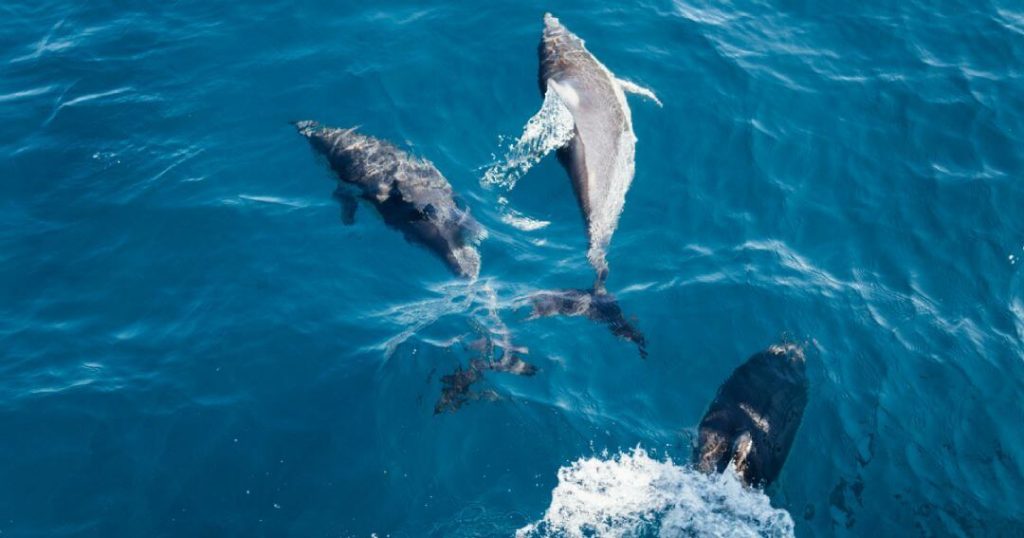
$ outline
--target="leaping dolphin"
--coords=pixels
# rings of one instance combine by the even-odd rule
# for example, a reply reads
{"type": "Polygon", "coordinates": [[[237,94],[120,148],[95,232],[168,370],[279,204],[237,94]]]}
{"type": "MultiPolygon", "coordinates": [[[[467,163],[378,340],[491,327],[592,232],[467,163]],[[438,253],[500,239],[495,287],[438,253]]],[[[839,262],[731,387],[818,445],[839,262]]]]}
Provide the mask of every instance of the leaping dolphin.
{"type": "Polygon", "coordinates": [[[300,134],[307,138],[315,150],[324,155],[343,184],[355,187],[358,192],[354,195],[342,187],[336,193],[342,202],[344,222],[351,225],[356,209],[356,196],[372,204],[379,212],[387,225],[403,232],[407,240],[422,244],[442,258],[453,272],[460,276],[475,279],[480,273],[480,256],[474,244],[483,234],[482,229],[469,212],[455,197],[451,186],[431,162],[412,156],[386,141],[358,133],[355,128],[339,129],[324,127],[314,121],[302,121],[294,123],[300,134]]]}
{"type": "Polygon", "coordinates": [[[595,291],[603,290],[608,271],[606,253],[625,202],[625,196],[634,177],[635,136],[632,125],[631,112],[625,97],[626,92],[644,95],[661,104],[651,91],[618,78],[588,51],[583,40],[565,28],[555,17],[549,13],[544,16],[545,27],[539,49],[539,82],[542,95],[554,92],[573,117],[574,131],[571,140],[559,150],[559,158],[571,177],[577,199],[586,221],[589,244],[588,259],[597,272],[595,291]]]}
{"type": "Polygon", "coordinates": [[[700,423],[698,443],[693,454],[697,468],[708,473],[724,471],[731,463],[741,479],[746,485],[767,487],[777,478],[791,448],[808,400],[808,386],[803,351],[793,344],[772,346],[750,358],[733,373],[720,388],[716,397],[700,423]]]}

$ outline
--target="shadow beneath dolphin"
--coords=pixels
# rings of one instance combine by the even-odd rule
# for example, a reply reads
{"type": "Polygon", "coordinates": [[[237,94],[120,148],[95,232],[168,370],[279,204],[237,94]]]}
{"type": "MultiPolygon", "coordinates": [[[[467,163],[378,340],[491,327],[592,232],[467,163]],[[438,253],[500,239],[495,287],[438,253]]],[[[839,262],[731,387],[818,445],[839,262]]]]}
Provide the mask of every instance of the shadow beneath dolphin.
{"type": "MultiPolygon", "coordinates": [[[[537,367],[523,360],[520,355],[528,352],[525,348],[517,347],[511,342],[508,330],[501,324],[498,331],[490,331],[481,326],[476,327],[483,336],[466,346],[478,354],[465,369],[461,366],[451,373],[441,377],[442,392],[433,413],[454,412],[471,401],[499,401],[500,397],[494,390],[474,390],[474,386],[483,380],[486,372],[497,372],[532,377],[537,371],[537,367]]],[[[525,298],[533,308],[527,320],[558,315],[573,316],[584,316],[592,320],[606,324],[614,335],[637,345],[641,358],[647,358],[646,338],[626,316],[613,295],[603,291],[568,289],[540,292],[525,298]]]]}
{"type": "Polygon", "coordinates": [[[449,411],[454,412],[469,402],[481,400],[493,401],[501,398],[492,390],[474,390],[473,386],[483,380],[485,372],[493,372],[506,373],[523,376],[532,376],[538,371],[535,366],[520,358],[530,352],[527,348],[515,345],[512,341],[512,333],[500,316],[497,295],[487,282],[479,289],[484,299],[484,304],[473,313],[478,313],[482,310],[485,314],[482,318],[470,317],[468,321],[479,337],[465,346],[476,354],[466,369],[460,365],[453,373],[441,377],[442,388],[441,395],[434,408],[434,415],[449,411]]]}
{"type": "Polygon", "coordinates": [[[471,360],[468,368],[464,368],[460,365],[454,372],[441,377],[442,388],[441,395],[434,408],[434,415],[449,411],[454,412],[469,402],[482,400],[489,401],[499,400],[500,396],[493,390],[474,391],[472,386],[484,379],[484,373],[488,371],[507,373],[524,376],[532,376],[538,371],[535,366],[524,361],[517,353],[526,351],[511,345],[507,340],[500,345],[496,345],[491,337],[484,336],[467,346],[479,353],[478,357],[471,360]]]}
{"type": "Polygon", "coordinates": [[[641,358],[646,359],[648,354],[646,348],[646,338],[631,320],[627,319],[614,295],[602,290],[566,289],[568,290],[543,291],[533,295],[528,298],[534,308],[527,320],[558,315],[571,316],[584,316],[594,321],[606,324],[611,332],[621,339],[633,342],[637,347],[641,358]]]}

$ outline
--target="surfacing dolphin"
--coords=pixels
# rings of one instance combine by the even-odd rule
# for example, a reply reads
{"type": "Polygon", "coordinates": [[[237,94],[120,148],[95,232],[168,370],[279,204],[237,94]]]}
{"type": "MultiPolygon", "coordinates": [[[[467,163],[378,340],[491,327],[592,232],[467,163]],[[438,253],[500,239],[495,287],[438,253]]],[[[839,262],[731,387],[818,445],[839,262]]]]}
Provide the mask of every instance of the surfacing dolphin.
{"type": "Polygon", "coordinates": [[[576,196],[586,221],[589,245],[588,259],[597,274],[595,290],[602,291],[608,272],[606,253],[625,203],[625,197],[634,176],[635,136],[625,92],[641,94],[660,103],[651,91],[619,79],[587,50],[583,40],[565,28],[555,17],[549,13],[544,16],[545,27],[539,49],[539,82],[542,95],[554,92],[572,115],[574,126],[573,137],[558,152],[560,160],[570,175],[576,196]]]}
{"type": "MultiPolygon", "coordinates": [[[[608,273],[607,250],[624,206],[626,194],[634,176],[635,136],[625,92],[641,94],[661,103],[651,91],[619,79],[587,50],[583,40],[566,29],[555,17],[549,13],[544,16],[545,26],[539,48],[539,84],[545,103],[537,118],[554,102],[568,112],[572,119],[572,133],[558,150],[559,159],[568,172],[587,227],[589,261],[597,273],[592,290],[572,289],[538,293],[531,298],[534,308],[531,318],[559,315],[578,315],[607,324],[613,334],[636,344],[642,357],[647,355],[645,337],[624,315],[615,298],[605,290],[605,283],[608,273]]],[[[532,131],[528,129],[523,139],[528,139],[532,131]]],[[[562,131],[554,129],[556,137],[562,131]]]]}
{"type": "Polygon", "coordinates": [[[767,487],[777,478],[788,455],[808,400],[808,381],[806,375],[804,353],[794,344],[773,345],[766,350],[756,354],[735,370],[720,388],[716,397],[699,425],[698,443],[693,454],[697,468],[707,473],[722,472],[732,463],[741,480],[749,486],[767,487]]]}
{"type": "Polygon", "coordinates": [[[356,189],[356,195],[344,187],[335,192],[342,204],[344,222],[352,224],[356,208],[356,196],[368,202],[377,209],[388,226],[400,230],[409,241],[420,243],[442,258],[453,272],[460,276],[474,279],[479,276],[480,256],[474,244],[483,236],[482,228],[454,196],[452,187],[431,162],[412,156],[386,141],[358,133],[355,128],[345,129],[328,128],[312,121],[295,122],[298,132],[306,137],[315,150],[324,155],[343,184],[356,189]]]}

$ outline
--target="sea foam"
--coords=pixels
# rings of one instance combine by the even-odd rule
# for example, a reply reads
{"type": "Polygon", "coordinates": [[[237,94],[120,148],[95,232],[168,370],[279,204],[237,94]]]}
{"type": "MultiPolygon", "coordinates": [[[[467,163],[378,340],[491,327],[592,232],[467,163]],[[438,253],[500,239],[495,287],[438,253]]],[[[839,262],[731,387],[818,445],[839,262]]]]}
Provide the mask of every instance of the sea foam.
{"type": "Polygon", "coordinates": [[[794,537],[794,523],[789,513],[771,506],[769,498],[761,491],[744,487],[733,472],[707,476],[691,467],[653,458],[643,449],[638,447],[612,456],[581,458],[558,471],[558,485],[553,489],[551,503],[541,519],[518,530],[517,538],[557,537],[710,536],[756,537],[794,537]]]}

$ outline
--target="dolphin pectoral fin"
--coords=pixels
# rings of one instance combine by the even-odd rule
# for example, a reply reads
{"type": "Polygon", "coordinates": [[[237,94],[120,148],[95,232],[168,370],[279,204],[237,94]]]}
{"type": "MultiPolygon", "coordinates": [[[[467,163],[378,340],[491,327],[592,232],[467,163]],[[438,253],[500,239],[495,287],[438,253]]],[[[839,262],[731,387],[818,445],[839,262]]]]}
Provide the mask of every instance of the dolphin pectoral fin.
{"type": "Polygon", "coordinates": [[[354,195],[342,189],[337,189],[334,194],[334,197],[338,200],[341,205],[341,219],[344,225],[352,225],[355,221],[355,216],[358,205],[358,201],[354,195]]]}
{"type": "Polygon", "coordinates": [[[620,79],[616,79],[619,85],[625,93],[630,93],[642,96],[652,100],[660,107],[663,107],[663,104],[658,98],[652,90],[638,85],[627,80],[620,79]]]}
{"type": "Polygon", "coordinates": [[[579,106],[580,99],[578,94],[573,87],[567,84],[562,84],[552,79],[547,82],[549,91],[554,91],[561,103],[563,105],[571,111],[575,109],[579,106]]]}
{"type": "Polygon", "coordinates": [[[355,216],[358,205],[356,199],[351,196],[347,196],[342,201],[342,222],[346,225],[353,225],[355,221],[355,216]]]}

